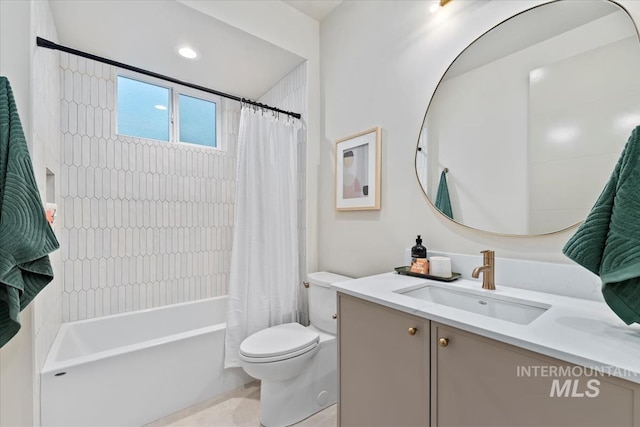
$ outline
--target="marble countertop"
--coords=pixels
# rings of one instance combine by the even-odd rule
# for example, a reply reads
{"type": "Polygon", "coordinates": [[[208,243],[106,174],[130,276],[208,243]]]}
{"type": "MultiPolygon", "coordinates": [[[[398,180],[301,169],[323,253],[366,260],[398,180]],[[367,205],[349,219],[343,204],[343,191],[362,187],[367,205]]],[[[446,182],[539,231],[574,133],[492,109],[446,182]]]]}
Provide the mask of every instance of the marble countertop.
{"type": "Polygon", "coordinates": [[[444,324],[572,363],[595,369],[640,384],[640,325],[626,325],[604,302],[496,285],[496,290],[483,290],[480,281],[461,279],[451,282],[436,281],[401,275],[393,272],[332,284],[334,290],[444,324]],[[445,288],[462,290],[469,289],[482,293],[489,297],[525,299],[534,303],[551,306],[548,310],[528,324],[524,325],[462,310],[404,295],[396,292],[408,288],[420,287],[422,285],[434,285],[445,288]]]}

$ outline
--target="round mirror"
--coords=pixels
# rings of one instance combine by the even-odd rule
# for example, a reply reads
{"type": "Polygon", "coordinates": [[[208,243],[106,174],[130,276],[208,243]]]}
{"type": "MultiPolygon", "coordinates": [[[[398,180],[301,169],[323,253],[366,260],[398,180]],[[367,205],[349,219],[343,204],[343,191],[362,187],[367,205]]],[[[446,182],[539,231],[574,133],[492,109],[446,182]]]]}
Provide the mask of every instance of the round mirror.
{"type": "Polygon", "coordinates": [[[513,235],[537,235],[555,232],[576,224],[585,218],[605,185],[633,128],[640,124],[640,44],[637,28],[628,13],[615,3],[604,0],[559,0],[535,7],[506,20],[481,36],[463,51],[450,66],[440,81],[428,107],[419,138],[415,162],[418,179],[427,197],[442,213],[458,223],[480,230],[513,235]]]}

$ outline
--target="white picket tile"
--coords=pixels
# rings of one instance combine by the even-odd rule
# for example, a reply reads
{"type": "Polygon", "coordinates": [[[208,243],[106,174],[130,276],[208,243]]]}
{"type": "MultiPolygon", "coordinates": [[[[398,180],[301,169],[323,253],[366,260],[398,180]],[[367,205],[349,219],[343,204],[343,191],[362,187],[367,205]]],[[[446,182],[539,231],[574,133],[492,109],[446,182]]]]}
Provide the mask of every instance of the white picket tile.
{"type": "Polygon", "coordinates": [[[86,311],[86,318],[94,318],[95,316],[95,291],[93,290],[88,290],[86,294],[86,302],[87,306],[86,311]]]}
{"type": "Polygon", "coordinates": [[[104,288],[103,291],[103,315],[107,316],[108,315],[112,314],[111,305],[112,307],[111,292],[111,288],[104,288]]]}
{"type": "Polygon", "coordinates": [[[85,258],[82,262],[82,287],[85,291],[86,290],[91,288],[91,260],[85,258]]]}
{"type": "Polygon", "coordinates": [[[79,319],[78,312],[78,294],[77,292],[73,292],[69,294],[69,321],[75,321],[79,319]]]}
{"type": "Polygon", "coordinates": [[[74,101],[68,103],[68,131],[73,134],[78,134],[78,106],[74,101]]]}
{"type": "Polygon", "coordinates": [[[95,292],[95,317],[101,317],[104,315],[103,312],[104,305],[103,296],[103,289],[96,289],[95,292]]]}

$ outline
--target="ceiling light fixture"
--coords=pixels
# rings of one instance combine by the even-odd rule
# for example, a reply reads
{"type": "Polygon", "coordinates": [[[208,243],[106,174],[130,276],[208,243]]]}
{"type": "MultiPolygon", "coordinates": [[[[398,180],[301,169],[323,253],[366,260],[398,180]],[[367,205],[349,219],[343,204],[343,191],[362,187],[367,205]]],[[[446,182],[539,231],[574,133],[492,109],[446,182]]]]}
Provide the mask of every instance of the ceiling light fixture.
{"type": "Polygon", "coordinates": [[[197,51],[192,48],[188,46],[184,46],[177,48],[177,53],[183,57],[189,59],[195,59],[199,56],[197,51]]]}

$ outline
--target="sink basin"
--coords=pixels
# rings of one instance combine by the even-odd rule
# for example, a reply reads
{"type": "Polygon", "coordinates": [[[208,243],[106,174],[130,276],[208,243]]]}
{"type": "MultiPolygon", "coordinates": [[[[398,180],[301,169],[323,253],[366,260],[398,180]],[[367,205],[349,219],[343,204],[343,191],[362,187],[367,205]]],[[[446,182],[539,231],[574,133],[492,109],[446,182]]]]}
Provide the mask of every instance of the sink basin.
{"type": "Polygon", "coordinates": [[[398,290],[397,293],[438,304],[519,324],[525,325],[530,323],[548,310],[552,306],[544,304],[516,298],[500,296],[488,296],[486,292],[479,292],[463,289],[453,289],[445,288],[435,285],[427,285],[407,290],[398,290]]]}

